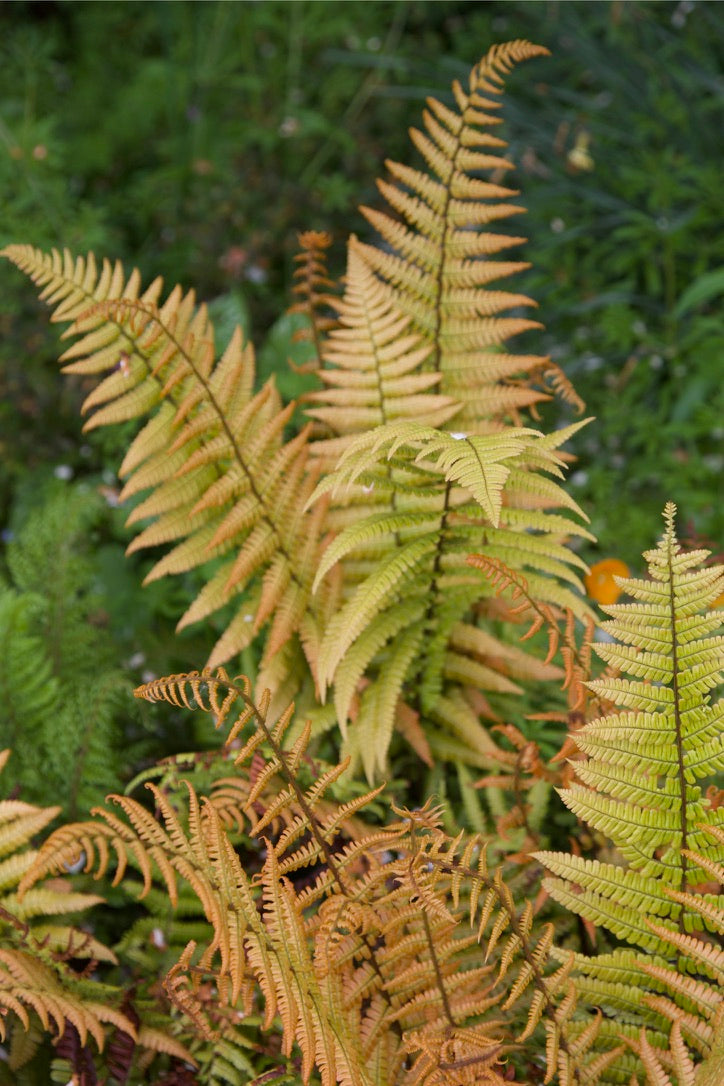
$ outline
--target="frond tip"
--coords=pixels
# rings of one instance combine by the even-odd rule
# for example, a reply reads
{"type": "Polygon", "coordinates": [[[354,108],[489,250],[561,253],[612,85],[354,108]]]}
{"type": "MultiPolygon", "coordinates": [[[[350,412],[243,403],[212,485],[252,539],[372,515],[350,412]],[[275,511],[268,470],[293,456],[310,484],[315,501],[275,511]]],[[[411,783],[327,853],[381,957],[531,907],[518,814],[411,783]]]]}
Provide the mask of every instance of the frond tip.
{"type": "MultiPolygon", "coordinates": [[[[412,129],[411,136],[427,167],[427,172],[394,162],[386,163],[393,180],[378,185],[393,214],[363,207],[362,211],[381,236],[384,245],[361,245],[361,252],[379,278],[393,289],[400,309],[412,319],[411,331],[419,333],[431,352],[421,371],[440,375],[437,392],[461,404],[455,424],[467,432],[484,433],[504,423],[519,424],[519,413],[551,397],[534,386],[534,375],[551,369],[550,359],[506,352],[501,347],[509,339],[540,324],[522,316],[500,316],[507,311],[536,304],[525,295],[488,287],[497,280],[508,278],[528,266],[525,262],[494,259],[501,253],[526,239],[492,232],[492,225],[524,210],[509,201],[517,192],[500,184],[500,175],[512,169],[512,163],[500,155],[507,143],[489,130],[500,124],[499,110],[504,78],[517,62],[549,54],[545,48],[520,40],[493,47],[471,73],[467,91],[457,82],[453,83],[454,108],[429,97],[422,130],[412,129]],[[490,172],[491,180],[481,180],[480,173],[490,172]]],[[[581,408],[569,384],[558,381],[565,397],[581,408]]]]}

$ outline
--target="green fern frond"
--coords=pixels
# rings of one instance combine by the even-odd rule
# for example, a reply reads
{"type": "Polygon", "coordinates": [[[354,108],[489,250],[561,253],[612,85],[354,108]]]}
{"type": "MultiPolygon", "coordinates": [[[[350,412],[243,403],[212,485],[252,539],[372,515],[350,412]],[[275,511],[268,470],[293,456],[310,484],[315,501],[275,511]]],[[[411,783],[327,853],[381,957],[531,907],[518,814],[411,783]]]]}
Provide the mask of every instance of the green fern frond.
{"type": "MultiPolygon", "coordinates": [[[[576,745],[588,757],[575,768],[581,782],[561,791],[561,798],[578,816],[609,837],[628,867],[556,853],[536,853],[536,857],[558,878],[543,881],[549,893],[564,906],[623,941],[655,955],[656,960],[636,962],[648,981],[632,980],[630,952],[618,950],[594,959],[577,958],[581,992],[590,1000],[617,1010],[630,1021],[662,1029],[662,984],[673,989],[673,1016],[704,998],[701,984],[686,975],[709,974],[718,961],[694,933],[714,930],[724,907],[722,894],[697,892],[701,879],[721,876],[722,809],[713,805],[698,783],[722,769],[722,704],[710,704],[710,691],[721,681],[722,637],[711,636],[721,624],[721,616],[707,610],[721,591],[722,571],[716,567],[700,567],[708,552],[682,552],[675,535],[675,506],[668,504],[664,514],[666,529],[657,548],[646,553],[650,580],[618,579],[635,602],[604,607],[612,619],[604,625],[615,641],[592,646],[605,662],[623,670],[631,678],[604,678],[588,683],[593,692],[625,707],[625,711],[595,720],[576,732],[576,745]]],[[[644,1043],[635,1046],[644,1064],[644,1043]]]]}
{"type": "Polygon", "coordinates": [[[44,610],[44,600],[36,593],[21,593],[0,585],[0,642],[4,649],[0,657],[0,735],[3,744],[19,749],[19,765],[16,773],[10,773],[12,777],[27,776],[24,772],[30,749],[23,741],[23,737],[41,727],[58,703],[59,687],[45,643],[40,631],[40,618],[44,610]]]}

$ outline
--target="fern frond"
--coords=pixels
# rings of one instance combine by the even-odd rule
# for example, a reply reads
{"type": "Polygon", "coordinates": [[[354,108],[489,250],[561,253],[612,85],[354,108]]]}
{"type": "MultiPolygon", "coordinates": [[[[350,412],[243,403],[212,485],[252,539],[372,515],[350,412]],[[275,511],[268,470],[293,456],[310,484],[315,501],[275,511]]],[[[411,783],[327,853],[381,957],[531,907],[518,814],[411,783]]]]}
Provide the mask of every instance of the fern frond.
{"type": "MultiPolygon", "coordinates": [[[[543,881],[549,893],[570,910],[613,933],[618,939],[656,954],[656,960],[636,963],[647,980],[631,980],[631,959],[621,950],[594,959],[576,958],[580,986],[588,998],[625,1013],[627,1020],[661,1028],[662,1019],[680,1021],[682,1029],[704,1036],[689,1012],[695,1004],[701,1017],[709,1019],[722,999],[709,982],[721,968],[720,955],[696,933],[715,929],[721,922],[724,899],[720,894],[701,894],[697,889],[704,876],[720,877],[721,812],[698,785],[721,766],[722,716],[720,706],[710,704],[710,692],[721,679],[722,638],[712,636],[721,619],[705,609],[718,597],[721,572],[714,567],[701,567],[707,552],[683,553],[674,534],[675,506],[668,504],[664,514],[666,529],[657,548],[646,553],[651,580],[618,579],[635,602],[604,607],[613,619],[605,625],[616,641],[592,646],[604,660],[632,677],[595,679],[587,684],[593,692],[625,707],[625,711],[596,719],[576,732],[576,745],[588,758],[575,766],[581,782],[561,791],[561,798],[575,813],[610,838],[628,867],[548,852],[534,854],[558,878],[543,881]],[[674,1001],[661,999],[663,985],[671,989],[674,1001]]],[[[651,1075],[658,1060],[644,1034],[634,1047],[651,1075]]]]}
{"type": "MultiPolygon", "coordinates": [[[[560,542],[560,530],[569,519],[535,509],[528,524],[518,498],[521,487],[528,492],[535,472],[560,473],[562,461],[555,450],[574,428],[551,438],[525,428],[484,435],[451,434],[416,422],[399,421],[357,437],[342,455],[336,469],[321,481],[312,499],[331,491],[333,500],[349,491],[357,518],[342,528],[324,552],[315,578],[316,587],[338,562],[348,575],[352,564],[370,560],[371,573],[352,577],[346,600],[331,618],[319,651],[317,678],[321,688],[335,683],[335,704],[344,730],[361,677],[371,668],[380,675],[369,689],[361,691],[353,729],[348,729],[349,752],[362,757],[370,780],[384,765],[395,708],[416,676],[422,710],[432,713],[446,683],[513,694],[519,690],[508,675],[555,677],[555,669],[532,662],[528,668],[521,650],[513,658],[495,639],[476,636],[472,608],[486,592],[485,581],[471,573],[465,557],[482,543],[489,554],[525,570],[536,598],[581,612],[581,598],[559,584],[560,577],[581,588],[573,567],[580,561],[560,542]],[[356,499],[360,483],[374,492],[375,507],[367,506],[363,517],[356,499]],[[422,637],[422,654],[405,647],[422,637]],[[396,662],[388,673],[389,661],[408,660],[404,674],[396,662]]],[[[556,482],[535,474],[552,498],[563,493],[556,482]]]]}
{"type": "MultiPolygon", "coordinates": [[[[52,319],[73,322],[64,335],[80,338],[62,357],[66,371],[86,375],[106,374],[84,403],[84,414],[93,411],[85,429],[152,415],[130,447],[119,472],[129,478],[121,494],[124,499],[152,487],[152,492],[131,515],[131,522],[154,517],[130,549],[175,542],[173,549],[152,568],[147,580],[192,569],[212,559],[225,559],[200,597],[181,620],[181,626],[214,612],[255,584],[275,558],[284,576],[301,597],[277,624],[269,655],[296,633],[307,604],[315,560],[311,515],[301,512],[312,485],[306,474],[306,435],[283,445],[283,429],[292,408],[282,411],[272,384],[253,395],[254,352],[237,328],[221,358],[214,359],[213,329],[204,306],[196,307],[194,295],[176,288],[160,306],[161,280],[157,280],[139,297],[140,279],[135,271],[126,282],[121,266],[104,264],[100,275],[93,256],[75,261],[66,253],[45,255],[29,247],[9,246],[3,253],[44,289],[41,297],[56,308],[52,319]]],[[[280,595],[261,610],[258,598],[252,626],[242,620],[254,596],[253,589],[237,609],[237,616],[212,653],[211,662],[220,662],[242,649],[269,618],[280,595]]]]}
{"type": "Polygon", "coordinates": [[[423,115],[424,131],[411,130],[412,140],[425,159],[429,173],[388,161],[392,181],[378,184],[394,215],[365,208],[361,209],[381,236],[383,245],[363,247],[364,256],[379,278],[393,287],[400,306],[431,351],[423,371],[440,375],[439,392],[462,404],[455,425],[467,432],[479,433],[519,420],[519,412],[550,396],[533,386],[532,374],[546,366],[548,360],[535,356],[505,354],[500,347],[507,339],[539,324],[526,318],[500,316],[504,311],[535,304],[526,296],[489,288],[488,284],[518,272],[526,263],[494,259],[497,254],[525,239],[487,232],[484,227],[524,210],[508,202],[515,190],[479,178],[480,171],[492,171],[496,177],[512,165],[498,153],[507,144],[487,130],[501,122],[497,115],[504,76],[516,62],[548,54],[546,50],[523,40],[492,48],[471,73],[468,90],[454,83],[455,107],[450,108],[430,97],[423,115]]]}
{"type": "MultiPolygon", "coordinates": [[[[116,955],[89,931],[67,922],[69,915],[88,909],[104,900],[95,894],[73,892],[67,877],[43,883],[22,895],[21,884],[38,862],[39,852],[29,846],[32,837],[56,818],[60,808],[39,808],[17,801],[0,801],[0,834],[3,856],[0,867],[0,1033],[4,1040],[10,1026],[10,1068],[17,1071],[32,1055],[39,1042],[38,1027],[59,1037],[70,1027],[76,1029],[82,1045],[91,1037],[100,1051],[104,1046],[109,1025],[136,1039],[136,1024],[123,1010],[120,991],[87,978],[73,963],[84,962],[95,969],[99,962],[117,963],[116,955]]],[[[5,764],[9,751],[0,754],[0,768],[5,764]]]]}
{"type": "Polygon", "coordinates": [[[355,435],[397,419],[412,419],[435,426],[449,419],[457,410],[456,401],[436,393],[439,375],[423,372],[423,364],[431,349],[419,337],[409,332],[410,318],[402,315],[397,307],[395,294],[376,279],[361,252],[359,241],[353,236],[349,243],[345,296],[336,305],[339,325],[329,333],[323,356],[325,365],[318,373],[326,388],[308,395],[307,415],[323,424],[326,438],[314,442],[310,449],[331,468],[355,435]]]}
{"type": "Polygon", "coordinates": [[[33,1011],[47,1032],[53,1028],[61,1035],[67,1022],[72,1023],[78,1031],[83,1042],[89,1034],[101,1050],[104,1043],[104,1022],[111,1022],[133,1035],[135,1031],[130,1020],[111,1008],[80,998],[66,978],[64,983],[57,971],[45,964],[39,957],[13,950],[0,948],[0,1005],[17,1014],[25,1029],[30,1025],[28,1011],[33,1011]]]}
{"type": "Polygon", "coordinates": [[[317,372],[328,332],[338,324],[333,315],[337,300],[335,292],[336,284],[328,276],[326,254],[332,243],[331,234],[319,231],[305,231],[298,235],[300,251],[294,258],[297,265],[293,275],[294,283],[292,290],[295,300],[288,312],[302,314],[308,318],[309,326],[294,333],[294,340],[312,342],[314,346],[315,359],[302,368],[304,372],[317,372]]]}

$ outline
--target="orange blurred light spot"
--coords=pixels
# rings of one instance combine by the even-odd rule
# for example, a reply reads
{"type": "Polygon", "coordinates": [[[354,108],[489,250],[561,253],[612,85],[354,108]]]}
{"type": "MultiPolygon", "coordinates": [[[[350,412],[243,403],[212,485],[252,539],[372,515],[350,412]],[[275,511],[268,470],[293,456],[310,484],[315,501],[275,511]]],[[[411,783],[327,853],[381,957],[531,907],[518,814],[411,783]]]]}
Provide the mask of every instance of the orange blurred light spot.
{"type": "Polygon", "coordinates": [[[609,558],[598,562],[593,565],[584,580],[586,591],[591,598],[602,604],[611,604],[616,602],[621,594],[622,590],[614,579],[615,576],[624,577],[629,576],[629,569],[623,561],[615,558],[609,558]]]}

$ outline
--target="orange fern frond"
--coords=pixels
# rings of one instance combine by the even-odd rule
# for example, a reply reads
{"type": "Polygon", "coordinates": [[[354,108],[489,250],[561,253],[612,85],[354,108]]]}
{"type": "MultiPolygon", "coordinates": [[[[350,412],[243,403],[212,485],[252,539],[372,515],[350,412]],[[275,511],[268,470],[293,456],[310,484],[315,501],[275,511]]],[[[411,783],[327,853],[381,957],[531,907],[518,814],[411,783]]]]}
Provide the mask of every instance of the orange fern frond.
{"type": "Polygon", "coordinates": [[[330,330],[338,324],[334,315],[338,299],[336,292],[337,284],[328,276],[326,254],[332,243],[332,236],[326,232],[306,231],[298,235],[300,250],[294,259],[297,266],[293,274],[294,284],[291,291],[296,300],[288,312],[302,314],[308,318],[308,326],[298,330],[293,337],[295,342],[311,342],[314,346],[315,358],[302,367],[292,366],[296,371],[306,373],[317,372],[325,343],[330,330]]]}

